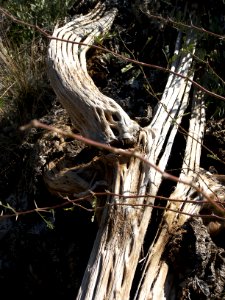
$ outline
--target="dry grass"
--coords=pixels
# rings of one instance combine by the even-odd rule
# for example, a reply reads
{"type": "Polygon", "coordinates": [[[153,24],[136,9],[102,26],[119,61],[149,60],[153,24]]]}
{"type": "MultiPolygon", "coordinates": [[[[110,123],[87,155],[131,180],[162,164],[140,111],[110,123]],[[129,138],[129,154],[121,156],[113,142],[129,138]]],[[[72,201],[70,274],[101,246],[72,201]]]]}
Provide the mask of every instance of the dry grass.
{"type": "Polygon", "coordinates": [[[35,95],[38,99],[44,86],[46,85],[44,79],[46,77],[45,70],[45,54],[44,45],[41,40],[34,40],[30,43],[21,47],[17,47],[5,37],[4,42],[0,40],[0,63],[1,67],[0,74],[0,101],[1,105],[0,108],[1,114],[6,113],[9,108],[15,108],[21,105],[31,94],[34,101],[35,95]]]}

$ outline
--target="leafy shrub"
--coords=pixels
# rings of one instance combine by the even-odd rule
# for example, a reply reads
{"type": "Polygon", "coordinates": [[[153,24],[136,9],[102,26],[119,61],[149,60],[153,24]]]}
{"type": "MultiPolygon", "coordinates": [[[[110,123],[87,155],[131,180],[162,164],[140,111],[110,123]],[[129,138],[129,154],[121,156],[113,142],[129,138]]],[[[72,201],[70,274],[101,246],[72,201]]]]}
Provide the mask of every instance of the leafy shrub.
{"type": "MultiPolygon", "coordinates": [[[[40,33],[33,29],[15,22],[2,15],[0,25],[0,79],[1,83],[0,88],[0,114],[8,113],[8,109],[18,110],[19,107],[24,112],[24,108],[30,110],[31,115],[37,110],[37,104],[45,93],[46,89],[49,89],[47,82],[45,66],[46,52],[48,41],[40,33]]],[[[67,13],[74,1],[68,0],[63,1],[61,0],[6,0],[8,1],[0,0],[0,5],[11,13],[15,17],[28,23],[37,25],[44,30],[52,31],[56,23],[66,17],[67,13]]]]}

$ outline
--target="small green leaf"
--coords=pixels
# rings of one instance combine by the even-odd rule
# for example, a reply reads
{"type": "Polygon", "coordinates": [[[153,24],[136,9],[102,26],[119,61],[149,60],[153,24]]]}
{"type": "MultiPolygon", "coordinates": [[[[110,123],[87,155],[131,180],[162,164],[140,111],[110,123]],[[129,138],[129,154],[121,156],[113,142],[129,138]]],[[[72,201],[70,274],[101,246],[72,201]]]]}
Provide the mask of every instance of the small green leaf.
{"type": "Polygon", "coordinates": [[[133,67],[132,63],[131,63],[127,65],[123,68],[121,70],[122,73],[126,73],[128,71],[133,68],[133,67]]]}

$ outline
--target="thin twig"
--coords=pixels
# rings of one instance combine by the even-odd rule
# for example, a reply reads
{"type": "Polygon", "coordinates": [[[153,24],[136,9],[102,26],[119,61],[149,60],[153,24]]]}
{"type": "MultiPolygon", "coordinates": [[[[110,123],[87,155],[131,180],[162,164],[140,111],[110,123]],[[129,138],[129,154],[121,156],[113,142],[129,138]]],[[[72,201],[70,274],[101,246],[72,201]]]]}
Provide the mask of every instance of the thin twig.
{"type": "MultiPolygon", "coordinates": [[[[12,214],[5,214],[0,216],[0,220],[4,219],[9,218],[15,217],[17,221],[19,216],[27,215],[32,213],[49,212],[49,210],[61,208],[66,206],[72,204],[77,207],[79,207],[89,212],[94,212],[103,208],[101,207],[96,207],[92,209],[88,209],[79,203],[77,203],[85,200],[91,202],[92,197],[110,195],[119,197],[124,198],[146,197],[145,195],[140,195],[126,196],[118,194],[107,192],[98,193],[90,192],[90,194],[80,198],[71,200],[66,197],[62,197],[63,200],[67,200],[65,202],[49,207],[36,207],[35,209],[24,211],[16,211],[12,214]]],[[[120,202],[122,203],[107,203],[108,206],[128,206],[140,208],[143,207],[151,207],[157,209],[165,210],[197,218],[212,218],[217,219],[221,221],[225,221],[225,218],[214,214],[197,214],[189,213],[163,206],[150,204],[130,204],[120,202]]],[[[168,200],[198,204],[199,203],[206,203],[206,201],[202,201],[171,199],[167,198],[168,200]]],[[[156,198],[166,198],[160,196],[153,196],[156,198]]],[[[147,195],[147,197],[154,197],[152,196],[147,195]]]]}
{"type": "Polygon", "coordinates": [[[118,58],[144,67],[152,68],[168,73],[172,73],[172,74],[182,78],[190,82],[200,90],[215,98],[225,101],[225,97],[222,96],[210,91],[195,81],[186,76],[171,70],[172,69],[162,67],[154,64],[145,63],[137,60],[126,57],[120,54],[101,46],[87,44],[85,43],[67,40],[54,37],[38,26],[26,22],[18,19],[4,9],[0,7],[0,11],[15,22],[22,25],[33,28],[34,29],[38,31],[42,34],[47,38],[51,40],[55,40],[63,42],[75,44],[79,44],[79,45],[97,49],[109,53],[118,58]]]}
{"type": "Polygon", "coordinates": [[[23,130],[34,127],[43,129],[61,134],[62,136],[66,136],[75,139],[84,143],[90,146],[97,147],[97,148],[106,150],[113,153],[129,157],[134,157],[142,161],[149,166],[153,168],[162,175],[163,178],[179,183],[182,183],[189,186],[193,188],[200,194],[216,209],[225,216],[225,209],[219,205],[213,200],[203,191],[189,180],[185,180],[181,179],[162,170],[157,166],[153,163],[149,161],[140,153],[134,150],[125,150],[120,148],[116,148],[84,137],[74,133],[61,130],[50,125],[47,125],[36,120],[32,120],[30,123],[19,128],[23,130]]]}
{"type": "MultiPolygon", "coordinates": [[[[223,35],[218,34],[205,29],[206,28],[200,27],[199,27],[193,24],[193,23],[189,25],[184,23],[178,22],[169,17],[167,18],[165,18],[161,16],[152,14],[148,12],[147,15],[152,18],[159,20],[167,24],[176,25],[178,27],[182,27],[190,29],[195,29],[195,30],[203,33],[220,39],[221,40],[225,40],[225,36],[223,35]]],[[[143,13],[145,13],[144,10],[143,13]]]]}

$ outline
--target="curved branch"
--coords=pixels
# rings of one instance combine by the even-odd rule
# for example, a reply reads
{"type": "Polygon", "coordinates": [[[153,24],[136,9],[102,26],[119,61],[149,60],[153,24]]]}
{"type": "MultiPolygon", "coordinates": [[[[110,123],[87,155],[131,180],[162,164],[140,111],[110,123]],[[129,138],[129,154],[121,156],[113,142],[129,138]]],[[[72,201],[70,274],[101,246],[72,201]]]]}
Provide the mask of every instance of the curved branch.
{"type": "Polygon", "coordinates": [[[48,57],[48,72],[51,84],[63,106],[67,109],[73,123],[83,136],[101,142],[108,143],[121,141],[125,141],[129,143],[135,143],[139,129],[139,125],[134,121],[130,119],[123,109],[112,99],[102,94],[95,85],[92,79],[88,74],[86,66],[86,56],[89,46],[79,45],[79,42],[90,45],[94,43],[96,37],[103,35],[108,31],[111,26],[118,10],[114,9],[106,12],[104,4],[98,4],[95,9],[88,14],[77,18],[60,28],[54,30],[53,36],[59,39],[52,39],[49,46],[48,57]],[[77,42],[76,44],[61,41],[60,39],[77,42]]]}

